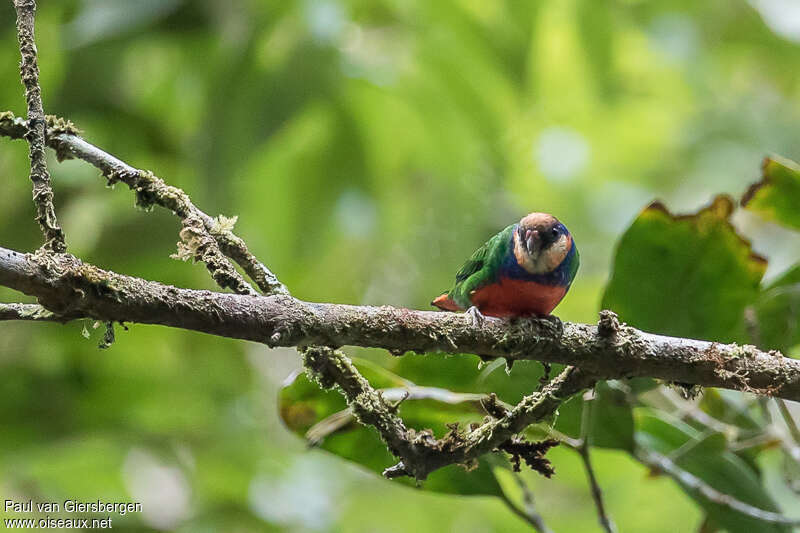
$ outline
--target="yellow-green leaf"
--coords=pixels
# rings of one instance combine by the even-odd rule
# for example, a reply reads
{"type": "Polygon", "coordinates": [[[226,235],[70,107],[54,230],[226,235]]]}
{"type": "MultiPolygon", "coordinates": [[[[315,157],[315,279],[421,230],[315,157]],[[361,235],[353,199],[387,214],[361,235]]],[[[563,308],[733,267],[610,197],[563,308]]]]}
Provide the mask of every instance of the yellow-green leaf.
{"type": "Polygon", "coordinates": [[[744,325],[744,309],[757,298],[760,281],[766,268],[766,260],[753,253],[749,242],[738,235],[729,220],[734,207],[732,200],[726,196],[717,196],[712,203],[695,214],[678,216],[671,214],[663,204],[656,202],[645,208],[622,237],[618,245],[611,278],[602,301],[603,307],[616,311],[625,322],[651,332],[726,342],[747,340],[744,325]]]}
{"type": "Polygon", "coordinates": [[[769,158],[764,159],[762,166],[762,180],[750,186],[742,199],[742,206],[758,214],[764,218],[794,229],[800,230],[800,174],[800,165],[793,161],[777,157],[769,158]]]}

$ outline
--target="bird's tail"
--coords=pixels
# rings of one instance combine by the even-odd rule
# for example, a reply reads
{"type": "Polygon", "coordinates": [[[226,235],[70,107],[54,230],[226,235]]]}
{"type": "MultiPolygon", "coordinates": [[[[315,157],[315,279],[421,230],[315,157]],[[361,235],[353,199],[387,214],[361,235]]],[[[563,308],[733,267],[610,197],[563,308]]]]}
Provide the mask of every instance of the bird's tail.
{"type": "Polygon", "coordinates": [[[450,297],[446,292],[436,298],[430,304],[443,310],[450,311],[460,311],[461,309],[450,297]]]}

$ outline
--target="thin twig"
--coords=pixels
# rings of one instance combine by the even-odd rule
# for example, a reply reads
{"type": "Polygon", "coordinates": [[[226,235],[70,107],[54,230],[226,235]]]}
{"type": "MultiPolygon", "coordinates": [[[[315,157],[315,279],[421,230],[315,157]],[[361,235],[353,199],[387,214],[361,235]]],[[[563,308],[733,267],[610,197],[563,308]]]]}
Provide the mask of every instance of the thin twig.
{"type": "Polygon", "coordinates": [[[705,428],[705,430],[696,437],[690,438],[680,446],[671,451],[668,455],[668,458],[673,461],[677,461],[682,457],[700,445],[704,443],[705,439],[706,439],[717,432],[710,428],[705,428]]]}
{"type": "Polygon", "coordinates": [[[498,496],[500,500],[506,507],[510,511],[530,525],[535,531],[542,533],[547,532],[552,533],[552,530],[546,529],[542,529],[534,518],[529,515],[527,511],[521,508],[508,497],[504,492],[500,491],[498,496]]]}
{"type": "Polygon", "coordinates": [[[64,234],[57,220],[53,203],[53,192],[45,159],[45,119],[43,110],[34,30],[36,5],[35,0],[14,0],[17,17],[17,32],[21,57],[20,76],[24,87],[27,107],[27,125],[24,137],[29,143],[30,179],[33,184],[33,197],[37,213],[36,218],[41,228],[45,238],[44,248],[56,252],[62,252],[66,250],[64,234]]]}
{"type": "Polygon", "coordinates": [[[800,445],[800,430],[784,400],[777,398],[775,400],[779,411],[796,445],[800,445]]]}
{"type": "Polygon", "coordinates": [[[591,432],[593,421],[592,414],[594,399],[584,398],[581,420],[581,430],[579,442],[577,449],[583,462],[591,490],[598,516],[599,523],[607,533],[616,533],[616,526],[610,518],[606,510],[601,490],[593,468],[590,456],[591,432]]]}
{"type": "Polygon", "coordinates": [[[650,467],[666,473],[690,491],[700,494],[710,501],[753,518],[767,522],[793,526],[800,525],[800,518],[790,518],[778,513],[761,509],[741,501],[728,494],[721,492],[707,484],[700,478],[681,468],[667,457],[654,451],[640,448],[637,453],[637,458],[650,467]]]}
{"type": "Polygon", "coordinates": [[[781,439],[782,445],[788,460],[791,460],[800,466],[800,430],[795,421],[784,400],[780,399],[775,399],[780,413],[789,431],[792,440],[785,438],[781,439]]]}
{"type": "MultiPolygon", "coordinates": [[[[458,393],[443,388],[418,386],[410,382],[406,386],[381,389],[377,389],[378,393],[385,402],[391,402],[395,412],[400,404],[409,400],[432,400],[448,404],[471,403],[479,405],[481,401],[487,398],[487,394],[473,393],[458,393]]],[[[325,438],[352,423],[355,418],[350,408],[348,408],[334,413],[316,423],[308,429],[305,435],[306,440],[310,446],[319,446],[325,438]]],[[[497,400],[503,408],[511,410],[512,406],[497,400]]]]}
{"type": "Polygon", "coordinates": [[[16,320],[31,321],[59,322],[64,323],[69,321],[73,318],[55,314],[38,304],[7,303],[0,303],[0,321],[16,320]]]}
{"type": "Polygon", "coordinates": [[[688,400],[684,398],[673,390],[666,387],[659,387],[660,396],[670,402],[676,411],[674,414],[682,420],[689,418],[702,425],[708,427],[716,432],[725,434],[733,439],[738,436],[741,430],[737,427],[718,420],[699,408],[696,402],[688,400]]]}
{"type": "Polygon", "coordinates": [[[256,257],[248,248],[245,242],[231,231],[213,231],[213,226],[210,233],[216,238],[223,253],[235,261],[257,285],[264,295],[278,294],[289,294],[288,290],[284,284],[278,280],[274,273],[261,262],[256,257]]]}
{"type": "Polygon", "coordinates": [[[512,512],[531,526],[536,531],[543,533],[554,533],[543,521],[542,517],[534,509],[532,513],[530,508],[523,509],[517,506],[514,502],[510,500],[506,494],[501,491],[499,495],[500,500],[504,503],[507,508],[512,512]]]}
{"type": "MultiPolygon", "coordinates": [[[[56,117],[48,116],[47,145],[56,151],[60,160],[74,157],[89,163],[99,169],[110,186],[120,180],[137,194],[137,203],[142,206],[158,205],[171,211],[182,220],[184,228],[182,237],[191,251],[200,251],[194,257],[205,262],[218,284],[241,294],[253,294],[253,290],[224,259],[223,254],[235,261],[256,284],[264,294],[288,294],[288,290],[266,266],[257,259],[244,242],[216,218],[208,215],[195,206],[183,190],[169,185],[149,171],[137,169],[81,138],[72,124],[56,117]]],[[[23,138],[26,130],[24,122],[9,112],[2,112],[0,116],[0,134],[15,139],[23,138]]]]}
{"type": "Polygon", "coordinates": [[[532,527],[541,533],[554,533],[544,521],[535,504],[533,492],[519,473],[512,472],[513,478],[522,492],[524,508],[520,509],[503,493],[502,498],[508,507],[522,518],[526,520],[532,527]]]}
{"type": "Polygon", "coordinates": [[[391,405],[375,390],[341,351],[319,346],[312,346],[304,349],[304,363],[311,376],[325,389],[337,385],[354,415],[359,422],[376,428],[390,451],[400,459],[400,463],[383,471],[386,477],[410,476],[423,481],[431,472],[451,464],[468,464],[484,454],[502,447],[529,425],[552,415],[563,401],[571,395],[593,384],[595,380],[592,376],[573,367],[568,367],[540,392],[527,396],[501,419],[492,419],[464,434],[454,432],[441,439],[436,439],[430,430],[416,431],[406,427],[391,405]]]}
{"type": "Polygon", "coordinates": [[[784,441],[767,428],[764,433],[756,435],[747,439],[735,441],[730,443],[729,446],[730,451],[738,452],[754,448],[767,448],[782,444],[784,441]]]}
{"type": "Polygon", "coordinates": [[[416,447],[411,441],[414,434],[408,430],[401,419],[389,407],[379,392],[375,390],[341,351],[325,347],[310,346],[303,351],[303,361],[309,375],[313,379],[323,388],[330,388],[337,385],[345,398],[352,413],[360,423],[375,427],[391,452],[407,461],[410,468],[415,463],[418,450],[424,450],[422,443],[416,447]]]}

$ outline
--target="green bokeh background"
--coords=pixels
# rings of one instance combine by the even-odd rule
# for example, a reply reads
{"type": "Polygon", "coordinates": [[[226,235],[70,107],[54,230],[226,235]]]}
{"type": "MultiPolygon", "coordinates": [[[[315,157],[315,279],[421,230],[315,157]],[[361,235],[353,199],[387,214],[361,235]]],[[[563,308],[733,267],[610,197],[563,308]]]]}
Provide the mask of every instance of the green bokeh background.
{"type": "MultiPolygon", "coordinates": [[[[557,2],[460,0],[189,1],[185,0],[69,0],[41,3],[36,23],[45,110],[74,120],[89,141],[187,191],[206,213],[240,216],[236,231],[298,297],[309,300],[422,307],[449,285],[460,263],[489,236],[529,211],[551,211],[569,227],[582,251],[580,276],[556,313],[564,320],[595,321],[616,241],[638,212],[656,197],[676,212],[694,210],[722,191],[739,195],[759,176],[760,159],[771,152],[800,161],[800,14],[773,1],[567,0],[557,2]]],[[[21,500],[142,500],[147,511],[115,520],[114,529],[198,531],[527,531],[527,527],[494,498],[438,495],[383,481],[362,469],[306,445],[280,424],[276,408],[279,385],[300,362],[296,352],[157,327],[134,325],[106,352],[95,348],[103,333],[91,324],[50,325],[0,322],[0,497],[21,500]]],[[[141,212],[124,186],[109,191],[95,169],[79,161],[58,162],[49,154],[58,210],[71,252],[104,268],[186,287],[214,288],[204,267],[172,260],[179,222],[166,211],[141,212]]],[[[703,514],[670,480],[652,476],[622,451],[596,450],[593,455],[611,514],[622,531],[663,532],[696,530],[703,514]]],[[[596,518],[579,458],[565,449],[549,452],[558,472],[552,481],[529,476],[546,521],[558,532],[596,530],[596,518]]],[[[27,176],[26,144],[0,138],[0,245],[27,252],[40,245],[27,176]]],[[[733,221],[770,260],[766,279],[774,278],[799,256],[798,236],[739,211],[733,221]]],[[[0,6],[0,108],[24,115],[12,5],[0,6]]],[[[353,352],[380,362],[389,356],[360,349],[353,352]]],[[[19,295],[0,288],[2,301],[21,301],[19,295]]],[[[430,372],[449,372],[445,364],[431,363],[430,372]]]]}

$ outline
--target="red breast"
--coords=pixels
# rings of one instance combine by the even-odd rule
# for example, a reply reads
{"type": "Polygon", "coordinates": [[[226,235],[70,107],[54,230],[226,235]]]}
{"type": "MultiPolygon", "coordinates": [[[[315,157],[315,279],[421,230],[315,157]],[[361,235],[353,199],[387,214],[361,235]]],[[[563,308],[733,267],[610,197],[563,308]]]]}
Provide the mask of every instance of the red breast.
{"type": "Polygon", "coordinates": [[[553,285],[545,285],[534,282],[508,278],[500,278],[497,282],[482,287],[472,292],[470,300],[484,315],[500,317],[529,316],[533,315],[542,316],[548,315],[558,304],[566,293],[567,289],[563,286],[553,285]]]}

